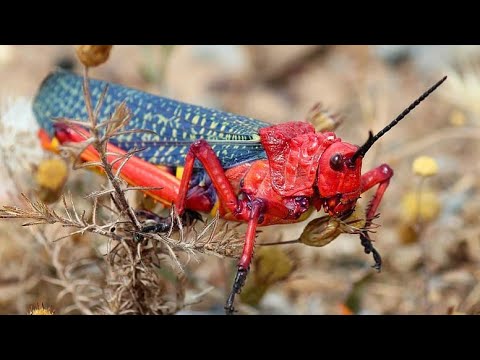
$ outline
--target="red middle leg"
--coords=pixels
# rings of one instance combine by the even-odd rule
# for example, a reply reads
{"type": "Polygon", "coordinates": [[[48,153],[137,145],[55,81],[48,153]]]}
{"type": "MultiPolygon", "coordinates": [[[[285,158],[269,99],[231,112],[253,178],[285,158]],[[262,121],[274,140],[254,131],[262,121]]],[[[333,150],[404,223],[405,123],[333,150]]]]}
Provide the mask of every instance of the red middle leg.
{"type": "Polygon", "coordinates": [[[265,203],[260,199],[239,200],[236,195],[230,182],[226,176],[220,161],[211,147],[205,140],[197,140],[190,148],[186,157],[183,174],[177,199],[175,203],[178,212],[181,214],[185,211],[186,203],[186,198],[196,158],[203,165],[215,188],[221,205],[233,214],[240,220],[248,221],[248,226],[243,251],[238,264],[238,269],[232,290],[225,306],[226,314],[231,314],[234,310],[233,306],[235,295],[239,293],[245,282],[248,272],[253,254],[256,236],[256,230],[259,218],[265,210],[265,203]]]}
{"type": "Polygon", "coordinates": [[[225,305],[226,314],[233,314],[234,310],[234,301],[236,294],[239,294],[246,280],[253,254],[256,236],[256,229],[258,224],[258,220],[264,209],[264,202],[261,200],[253,200],[250,213],[250,217],[246,234],[245,242],[241,258],[239,260],[237,272],[231,292],[225,305]]]}

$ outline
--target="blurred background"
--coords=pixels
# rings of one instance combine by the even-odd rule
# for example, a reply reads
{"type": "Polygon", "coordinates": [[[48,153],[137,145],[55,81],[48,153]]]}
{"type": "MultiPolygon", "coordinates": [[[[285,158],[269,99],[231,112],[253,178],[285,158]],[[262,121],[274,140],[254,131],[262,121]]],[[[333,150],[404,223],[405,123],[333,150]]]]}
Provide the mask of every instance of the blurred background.
{"type": "MultiPolygon", "coordinates": [[[[201,46],[114,46],[107,63],[90,71],[91,76],[183,101],[220,109],[260,119],[273,124],[306,118],[311,108],[319,102],[330,111],[341,114],[343,120],[335,133],[345,141],[360,145],[366,140],[369,130],[378,131],[445,74],[449,77],[443,86],[373,147],[364,161],[363,172],[386,162],[396,171],[379,209],[380,217],[376,221],[375,245],[385,261],[381,274],[372,269],[372,257],[364,254],[358,236],[343,234],[330,244],[320,248],[298,244],[256,248],[256,260],[241,299],[240,313],[250,314],[477,314],[480,302],[480,163],[478,159],[480,140],[480,46],[421,46],[417,45],[335,46],[312,45],[268,46],[205,45],[201,46]],[[437,169],[427,174],[414,170],[413,162],[422,155],[437,169]]],[[[58,314],[77,313],[102,313],[104,270],[102,263],[105,243],[91,235],[72,237],[47,245],[18,221],[0,220],[0,313],[25,314],[42,304],[58,314]]],[[[37,128],[30,111],[30,101],[44,77],[56,67],[82,71],[73,46],[20,46],[2,45],[0,49],[0,138],[1,162],[0,205],[22,205],[19,194],[35,189],[40,179],[38,164],[53,156],[40,149],[36,135],[37,128]]],[[[166,313],[195,314],[222,314],[225,297],[231,286],[235,260],[202,255],[186,265],[185,298],[197,299],[166,313]]],[[[299,238],[305,223],[262,228],[258,242],[285,241],[299,238]]],[[[79,197],[80,205],[87,186],[103,181],[95,173],[70,171],[64,188],[79,197]]],[[[360,200],[365,207],[372,192],[360,200]]],[[[52,239],[61,229],[51,229],[52,239]]]]}

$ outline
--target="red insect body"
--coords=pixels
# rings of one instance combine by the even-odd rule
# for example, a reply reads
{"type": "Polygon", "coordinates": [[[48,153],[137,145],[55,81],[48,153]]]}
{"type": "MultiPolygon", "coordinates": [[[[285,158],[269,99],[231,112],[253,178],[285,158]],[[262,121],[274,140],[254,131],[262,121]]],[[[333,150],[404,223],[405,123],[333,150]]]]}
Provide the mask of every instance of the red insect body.
{"type": "MultiPolygon", "coordinates": [[[[258,132],[268,160],[258,160],[231,168],[225,171],[211,146],[204,140],[197,140],[191,146],[186,156],[182,180],[146,161],[133,156],[122,168],[122,177],[131,184],[148,187],[161,187],[163,190],[149,190],[148,194],[165,204],[174,204],[180,215],[187,209],[209,213],[215,206],[202,192],[189,191],[189,186],[196,159],[202,164],[211,180],[219,199],[218,209],[220,216],[226,219],[248,223],[244,248],[238,266],[238,271],[233,290],[227,302],[226,311],[233,312],[233,299],[242,286],[249,268],[254,248],[257,226],[291,223],[302,221],[312,208],[323,209],[330,215],[336,217],[347,216],[354,208],[361,194],[375,186],[379,185],[367,210],[366,226],[371,224],[394,171],[384,164],[362,175],[362,158],[375,141],[397,123],[422,100],[446,79],[443,79],[430,89],[385,128],[375,136],[371,135],[367,142],[361,147],[344,142],[332,132],[316,132],[311,124],[302,121],[286,123],[263,128],[258,132]]],[[[55,136],[60,143],[84,141],[85,137],[78,134],[86,131],[79,128],[74,130],[57,123],[55,136]]],[[[366,231],[360,236],[366,253],[372,252],[379,269],[381,262],[380,257],[371,244],[366,231]]],[[[83,160],[98,160],[98,154],[91,146],[81,155],[83,160]]],[[[109,144],[108,152],[126,153],[126,152],[109,144]]],[[[45,133],[41,133],[42,144],[46,147],[50,145],[45,133]]],[[[116,159],[112,154],[108,161],[116,159]]]]}
{"type": "Polygon", "coordinates": [[[244,251],[239,263],[239,268],[246,272],[249,267],[252,258],[256,227],[282,223],[291,223],[304,220],[300,217],[314,205],[319,211],[322,206],[332,216],[340,217],[352,211],[361,193],[380,183],[380,185],[368,210],[367,222],[372,220],[390,180],[394,172],[386,165],[367,173],[365,177],[361,176],[361,157],[356,158],[352,165],[350,160],[359,148],[343,142],[332,133],[316,133],[309,124],[299,122],[277,125],[263,129],[260,133],[262,144],[266,150],[268,159],[255,161],[249,166],[245,166],[225,172],[209,144],[202,139],[194,143],[187,154],[185,168],[180,187],[180,192],[175,204],[180,214],[184,211],[187,192],[195,159],[200,161],[214,184],[220,199],[220,215],[228,219],[248,222],[244,251]],[[232,186],[229,176],[235,179],[236,189],[232,186]],[[296,191],[290,184],[295,183],[300,190],[296,191]],[[313,141],[316,147],[310,146],[313,141]]]}
{"type": "MultiPolygon", "coordinates": [[[[348,161],[359,147],[343,142],[333,132],[317,133],[310,124],[303,122],[291,122],[261,129],[260,134],[262,144],[266,151],[268,160],[259,160],[232,168],[225,171],[209,144],[203,140],[195,142],[187,154],[183,176],[181,181],[171,174],[148,162],[133,156],[122,168],[122,177],[129,183],[137,186],[158,187],[163,189],[146,191],[150,196],[168,205],[174,202],[180,215],[186,209],[205,212],[211,210],[214,205],[203,193],[188,193],[189,185],[195,159],[199,159],[211,179],[219,197],[219,215],[228,220],[248,222],[248,226],[245,249],[239,265],[247,270],[251,260],[256,226],[292,223],[304,220],[303,215],[308,213],[313,205],[318,211],[322,208],[332,216],[340,217],[353,209],[361,193],[378,184],[383,184],[378,190],[369,212],[374,216],[389,180],[393,175],[393,171],[384,164],[384,170],[376,169],[361,176],[361,158],[357,158],[353,167],[348,161]],[[338,163],[332,167],[333,157],[340,159],[338,163]]],[[[74,129],[57,123],[55,136],[60,143],[81,142],[86,138],[86,131],[78,127],[74,129]]],[[[98,153],[90,146],[81,154],[83,161],[98,161],[98,153]]],[[[108,151],[112,153],[125,154],[123,150],[109,144],[108,151]]],[[[118,157],[110,155],[108,160],[113,161],[118,157]]],[[[114,169],[119,166],[121,162],[116,162],[114,169]]]]}

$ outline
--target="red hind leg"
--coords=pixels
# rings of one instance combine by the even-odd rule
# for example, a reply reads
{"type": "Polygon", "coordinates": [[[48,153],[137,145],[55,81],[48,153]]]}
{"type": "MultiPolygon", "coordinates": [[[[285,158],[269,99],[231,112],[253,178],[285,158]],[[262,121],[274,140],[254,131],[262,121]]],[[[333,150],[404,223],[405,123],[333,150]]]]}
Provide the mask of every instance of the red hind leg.
{"type": "Polygon", "coordinates": [[[186,207],[186,200],[190,181],[192,176],[195,160],[197,159],[201,162],[210,178],[216,191],[222,205],[233,213],[239,214],[241,210],[239,207],[239,202],[231,184],[226,176],[220,161],[213,150],[207,142],[203,139],[197,141],[192,144],[186,156],[183,174],[179,190],[178,196],[175,202],[176,208],[179,214],[182,214],[186,207]]]}
{"type": "MultiPolygon", "coordinates": [[[[376,185],[379,185],[375,193],[366,210],[366,218],[365,229],[367,229],[371,224],[375,216],[383,196],[389,184],[390,180],[393,175],[393,170],[386,164],[384,164],[364,174],[361,179],[362,189],[362,193],[367,191],[376,185]]],[[[382,263],[381,257],[377,251],[373,246],[367,230],[365,230],[360,234],[361,243],[364,248],[366,254],[372,253],[375,261],[374,269],[375,268],[380,271],[382,263]]]]}
{"type": "MultiPolygon", "coordinates": [[[[144,192],[156,200],[168,206],[175,202],[179,192],[180,184],[180,180],[167,171],[136,156],[131,157],[122,167],[123,160],[122,158],[127,152],[111,144],[107,144],[107,151],[108,154],[107,159],[113,166],[113,170],[116,171],[122,166],[121,171],[119,176],[129,184],[133,186],[150,187],[159,188],[154,190],[145,190],[144,192]]],[[[52,141],[46,132],[42,129],[39,133],[42,146],[46,149],[52,151],[58,151],[59,139],[61,144],[71,142],[82,142],[90,136],[85,129],[78,126],[69,126],[61,124],[56,124],[56,140],[52,141]]],[[[187,204],[190,209],[203,212],[208,212],[213,205],[212,201],[206,196],[200,194],[187,199],[187,204]]],[[[92,146],[88,146],[79,157],[84,161],[99,162],[99,154],[92,146]]]]}

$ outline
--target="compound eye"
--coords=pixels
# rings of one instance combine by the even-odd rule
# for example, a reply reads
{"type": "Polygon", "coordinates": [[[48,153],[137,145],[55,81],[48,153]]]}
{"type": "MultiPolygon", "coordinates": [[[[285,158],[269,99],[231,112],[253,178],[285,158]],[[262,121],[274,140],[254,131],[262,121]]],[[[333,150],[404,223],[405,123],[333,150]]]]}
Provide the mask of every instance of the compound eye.
{"type": "Polygon", "coordinates": [[[330,160],[330,164],[331,168],[335,171],[339,171],[342,170],[343,165],[344,161],[343,155],[338,153],[334,155],[333,155],[330,160]]]}

